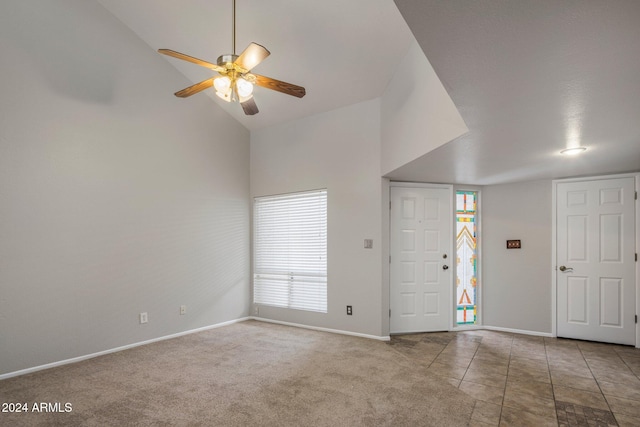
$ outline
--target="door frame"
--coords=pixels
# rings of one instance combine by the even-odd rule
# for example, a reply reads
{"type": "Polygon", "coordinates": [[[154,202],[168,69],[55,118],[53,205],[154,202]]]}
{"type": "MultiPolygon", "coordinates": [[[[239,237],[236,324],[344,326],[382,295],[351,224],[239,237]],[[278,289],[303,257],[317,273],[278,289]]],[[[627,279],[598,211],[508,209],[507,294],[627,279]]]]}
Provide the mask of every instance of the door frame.
{"type": "MultiPolygon", "coordinates": [[[[640,192],[640,173],[624,173],[626,174],[602,175],[552,180],[552,242],[551,275],[552,293],[551,291],[552,317],[552,336],[557,338],[557,267],[556,263],[557,257],[557,184],[564,183],[592,181],[621,178],[635,178],[635,184],[636,192],[640,192]]],[[[640,252],[640,200],[635,199],[635,239],[636,253],[640,252]]],[[[636,305],[636,313],[640,315],[640,262],[636,261],[635,264],[636,305]]],[[[637,322],[635,327],[636,343],[635,348],[640,348],[640,330],[639,325],[637,322]]]]}
{"type": "MultiPolygon", "coordinates": [[[[387,190],[387,196],[389,201],[388,210],[388,219],[387,223],[389,236],[388,245],[388,252],[390,258],[391,242],[391,195],[391,188],[396,187],[430,189],[449,189],[449,201],[450,213],[449,218],[451,230],[455,230],[455,210],[453,209],[455,201],[454,196],[454,186],[450,184],[438,184],[394,181],[390,181],[387,190]]],[[[453,320],[455,306],[454,301],[453,287],[455,274],[455,266],[449,280],[449,296],[448,331],[452,331],[454,326],[453,320]]],[[[388,288],[388,301],[387,305],[390,311],[391,286],[391,279],[390,275],[391,267],[391,262],[389,257],[387,278],[388,288]]],[[[452,251],[455,251],[455,233],[451,232],[450,243],[452,251]]],[[[389,332],[391,327],[391,316],[389,313],[389,332]]]]}

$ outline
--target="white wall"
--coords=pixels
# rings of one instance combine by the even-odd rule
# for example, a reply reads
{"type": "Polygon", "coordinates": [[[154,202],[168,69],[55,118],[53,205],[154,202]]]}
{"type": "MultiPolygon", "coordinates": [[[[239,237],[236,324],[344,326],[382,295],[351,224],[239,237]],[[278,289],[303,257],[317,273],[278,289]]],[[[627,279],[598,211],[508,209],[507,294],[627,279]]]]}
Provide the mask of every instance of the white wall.
{"type": "Polygon", "coordinates": [[[385,175],[467,132],[467,128],[451,99],[415,39],[409,50],[398,66],[397,71],[383,93],[381,109],[381,173],[385,175]]]}
{"type": "Polygon", "coordinates": [[[552,297],[551,293],[552,209],[552,182],[546,180],[482,187],[480,212],[481,230],[480,240],[481,250],[482,280],[480,285],[482,294],[481,314],[484,325],[546,333],[551,333],[551,309],[552,297]],[[506,240],[521,239],[522,249],[506,249],[506,240]]]}
{"type": "Polygon", "coordinates": [[[382,332],[381,307],[381,180],[379,171],[380,163],[380,99],[375,99],[251,133],[251,195],[258,196],[323,188],[328,189],[328,314],[323,314],[264,306],[259,306],[259,317],[379,336],[382,332]],[[374,249],[363,249],[364,238],[374,239],[374,249]],[[346,316],[346,305],[353,305],[353,316],[346,316]]]}
{"type": "Polygon", "coordinates": [[[102,7],[91,1],[0,1],[0,205],[0,374],[80,356],[249,315],[249,133],[204,95],[181,100],[171,94],[190,83],[102,7]],[[148,311],[149,324],[139,325],[137,314],[148,311]],[[179,316],[179,305],[187,304],[188,315],[179,316]]]}

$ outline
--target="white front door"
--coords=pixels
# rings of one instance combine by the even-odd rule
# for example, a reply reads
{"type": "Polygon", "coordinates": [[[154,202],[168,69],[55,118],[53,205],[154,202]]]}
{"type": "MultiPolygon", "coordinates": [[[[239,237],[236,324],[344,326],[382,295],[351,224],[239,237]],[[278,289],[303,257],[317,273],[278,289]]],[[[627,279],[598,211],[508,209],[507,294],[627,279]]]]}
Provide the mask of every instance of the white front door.
{"type": "Polygon", "coordinates": [[[391,333],[404,333],[449,330],[452,304],[452,243],[452,224],[453,214],[451,208],[452,187],[423,188],[391,187],[391,229],[390,304],[391,310],[390,329],[391,333]]]}
{"type": "Polygon", "coordinates": [[[556,268],[557,282],[557,336],[563,337],[623,344],[635,344],[635,223],[635,186],[633,177],[576,182],[558,183],[556,204],[557,252],[556,268]]]}

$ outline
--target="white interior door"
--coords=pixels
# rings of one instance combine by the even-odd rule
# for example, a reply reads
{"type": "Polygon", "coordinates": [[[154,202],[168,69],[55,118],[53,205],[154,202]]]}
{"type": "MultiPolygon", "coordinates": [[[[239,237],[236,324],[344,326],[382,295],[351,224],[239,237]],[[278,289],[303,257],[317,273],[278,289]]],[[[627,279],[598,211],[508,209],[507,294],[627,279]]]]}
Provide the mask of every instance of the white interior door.
{"type": "Polygon", "coordinates": [[[391,333],[404,333],[448,330],[450,325],[452,277],[452,231],[451,188],[423,188],[391,187],[391,231],[390,302],[391,312],[390,327],[391,333]]]}
{"type": "Polygon", "coordinates": [[[557,335],[563,337],[623,344],[635,344],[635,206],[635,185],[633,177],[589,181],[557,183],[556,217],[557,241],[557,335]]]}

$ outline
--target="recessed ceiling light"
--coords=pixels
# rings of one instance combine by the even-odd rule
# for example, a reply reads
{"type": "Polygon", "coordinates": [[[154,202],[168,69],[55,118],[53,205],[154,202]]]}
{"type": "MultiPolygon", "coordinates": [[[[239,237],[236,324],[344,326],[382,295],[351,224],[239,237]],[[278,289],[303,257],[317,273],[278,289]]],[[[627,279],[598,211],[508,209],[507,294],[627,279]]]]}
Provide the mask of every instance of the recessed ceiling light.
{"type": "Polygon", "coordinates": [[[560,151],[561,154],[566,155],[570,155],[570,156],[579,154],[585,151],[586,151],[587,148],[585,147],[575,147],[571,148],[568,148],[560,151]]]}

